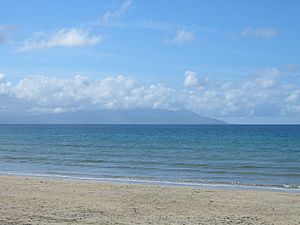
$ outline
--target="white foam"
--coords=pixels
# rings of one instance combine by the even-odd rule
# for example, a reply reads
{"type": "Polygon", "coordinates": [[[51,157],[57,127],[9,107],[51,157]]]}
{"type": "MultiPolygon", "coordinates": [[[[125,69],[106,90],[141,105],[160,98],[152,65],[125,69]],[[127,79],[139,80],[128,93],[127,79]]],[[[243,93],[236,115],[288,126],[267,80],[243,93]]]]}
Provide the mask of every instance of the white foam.
{"type": "Polygon", "coordinates": [[[104,181],[111,182],[124,183],[158,185],[166,186],[187,187],[200,188],[217,189],[240,190],[264,190],[286,192],[300,192],[300,186],[294,185],[289,185],[283,184],[282,187],[274,186],[251,185],[247,185],[235,183],[200,183],[169,181],[145,180],[141,180],[129,178],[106,178],[88,177],[73,175],[51,174],[28,173],[10,172],[0,172],[1,175],[16,176],[28,177],[53,178],[73,180],[99,181],[106,182],[104,181]]]}

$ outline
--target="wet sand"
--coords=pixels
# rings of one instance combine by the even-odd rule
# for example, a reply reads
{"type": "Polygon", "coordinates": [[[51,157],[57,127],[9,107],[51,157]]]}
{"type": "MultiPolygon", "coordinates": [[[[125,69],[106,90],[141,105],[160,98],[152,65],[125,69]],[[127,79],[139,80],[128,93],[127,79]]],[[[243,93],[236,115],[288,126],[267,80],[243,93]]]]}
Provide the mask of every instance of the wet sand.
{"type": "Polygon", "coordinates": [[[7,225],[24,224],[22,225],[53,224],[168,224],[243,224],[267,224],[300,225],[300,193],[274,192],[266,191],[226,190],[214,190],[183,187],[171,187],[150,185],[122,184],[103,182],[94,182],[67,180],[0,176],[0,224],[7,225]]]}

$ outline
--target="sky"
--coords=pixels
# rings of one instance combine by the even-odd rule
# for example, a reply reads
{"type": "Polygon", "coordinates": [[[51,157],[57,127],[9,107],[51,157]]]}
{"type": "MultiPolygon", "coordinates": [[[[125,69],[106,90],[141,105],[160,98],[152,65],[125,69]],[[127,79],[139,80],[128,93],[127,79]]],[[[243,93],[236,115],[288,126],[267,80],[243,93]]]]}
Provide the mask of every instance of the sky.
{"type": "Polygon", "coordinates": [[[222,119],[232,123],[300,123],[300,2],[296,0],[259,0],[245,1],[231,0],[227,1],[215,0],[170,0],[158,1],[136,0],[51,0],[46,1],[30,0],[25,1],[9,0],[0,0],[0,114],[37,114],[102,109],[127,109],[146,108],[175,110],[184,109],[191,110],[201,115],[222,119]]]}

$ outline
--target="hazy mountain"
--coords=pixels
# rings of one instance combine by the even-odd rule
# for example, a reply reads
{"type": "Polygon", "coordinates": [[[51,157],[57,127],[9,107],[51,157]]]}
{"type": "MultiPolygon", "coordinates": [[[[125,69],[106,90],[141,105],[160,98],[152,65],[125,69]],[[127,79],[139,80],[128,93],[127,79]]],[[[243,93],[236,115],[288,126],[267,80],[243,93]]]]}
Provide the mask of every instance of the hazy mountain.
{"type": "Polygon", "coordinates": [[[203,117],[191,111],[186,110],[172,111],[168,110],[148,109],[136,109],[134,110],[102,110],[92,111],[70,112],[61,113],[53,114],[43,114],[32,116],[26,116],[0,115],[0,123],[9,124],[24,124],[22,123],[29,124],[226,124],[226,122],[221,120],[205,117],[203,117]]]}

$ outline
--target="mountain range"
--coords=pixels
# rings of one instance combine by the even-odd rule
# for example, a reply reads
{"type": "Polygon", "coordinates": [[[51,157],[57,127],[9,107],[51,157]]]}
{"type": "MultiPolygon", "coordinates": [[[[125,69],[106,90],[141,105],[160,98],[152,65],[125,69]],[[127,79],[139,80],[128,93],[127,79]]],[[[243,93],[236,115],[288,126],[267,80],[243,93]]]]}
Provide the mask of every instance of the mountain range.
{"type": "Polygon", "coordinates": [[[227,124],[225,121],[217,119],[207,117],[203,117],[194,112],[187,110],[180,110],[176,111],[155,109],[136,109],[132,110],[107,110],[85,111],[72,112],[56,113],[51,113],[35,115],[0,115],[0,123],[3,124],[227,124]]]}

